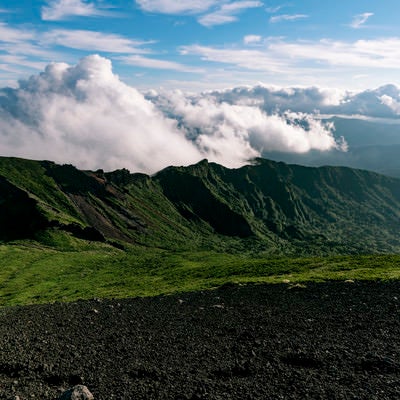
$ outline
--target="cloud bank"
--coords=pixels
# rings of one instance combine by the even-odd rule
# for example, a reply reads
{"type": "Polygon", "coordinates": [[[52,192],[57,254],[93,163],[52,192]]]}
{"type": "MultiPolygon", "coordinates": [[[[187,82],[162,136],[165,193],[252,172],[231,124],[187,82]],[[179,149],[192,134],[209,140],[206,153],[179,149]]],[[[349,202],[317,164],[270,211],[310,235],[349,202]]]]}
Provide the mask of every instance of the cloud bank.
{"type": "Polygon", "coordinates": [[[314,118],[310,114],[286,111],[280,114],[276,113],[269,114],[263,110],[258,103],[248,99],[241,98],[229,103],[220,98],[220,92],[208,93],[190,96],[179,91],[174,92],[150,93],[146,96],[164,113],[177,120],[187,133],[187,137],[192,139],[203,153],[207,153],[216,161],[229,166],[235,166],[234,159],[245,160],[262,154],[265,150],[272,151],[302,153],[312,150],[327,151],[341,146],[335,140],[332,133],[334,128],[331,124],[325,124],[314,118]]]}
{"type": "MultiPolygon", "coordinates": [[[[78,167],[91,169],[102,168],[109,170],[125,167],[133,171],[153,173],[169,165],[186,165],[204,158],[232,167],[238,167],[266,151],[276,151],[302,153],[312,150],[323,151],[340,148],[341,144],[336,141],[333,135],[334,125],[324,123],[307,112],[313,101],[303,110],[289,110],[288,105],[296,103],[294,94],[286,93],[287,103],[280,113],[265,105],[266,95],[261,88],[245,89],[190,95],[180,92],[151,92],[145,96],[133,88],[125,84],[113,73],[110,61],[94,54],[83,59],[75,66],[60,63],[48,65],[42,73],[20,83],[17,89],[7,88],[0,90],[0,155],[52,160],[62,163],[72,163],[78,167]]],[[[309,97],[314,97],[314,104],[332,103],[339,101],[330,93],[310,89],[309,97]]],[[[285,98],[282,93],[278,92],[269,95],[285,98]]],[[[298,96],[306,96],[299,91],[298,96]]]]}
{"type": "Polygon", "coordinates": [[[269,114],[277,113],[281,114],[288,110],[299,113],[305,113],[318,117],[318,114],[324,114],[337,115],[349,117],[382,118],[397,119],[400,111],[400,88],[392,84],[388,84],[375,89],[370,89],[359,92],[354,92],[331,88],[309,87],[285,87],[265,86],[239,87],[231,89],[210,92],[209,95],[214,97],[220,103],[225,102],[232,105],[238,105],[247,104],[256,105],[262,110],[269,114]]]}
{"type": "Polygon", "coordinates": [[[176,123],[166,118],[136,90],[124,84],[112,72],[110,61],[98,56],[90,56],[83,59],[75,66],[71,67],[65,64],[51,64],[41,74],[21,83],[18,89],[6,89],[0,92],[0,151],[2,155],[19,156],[37,159],[49,159],[64,163],[72,163],[82,168],[99,168],[112,169],[126,167],[136,171],[153,172],[173,162],[185,164],[199,160],[202,156],[199,152],[176,127],[176,123]]]}

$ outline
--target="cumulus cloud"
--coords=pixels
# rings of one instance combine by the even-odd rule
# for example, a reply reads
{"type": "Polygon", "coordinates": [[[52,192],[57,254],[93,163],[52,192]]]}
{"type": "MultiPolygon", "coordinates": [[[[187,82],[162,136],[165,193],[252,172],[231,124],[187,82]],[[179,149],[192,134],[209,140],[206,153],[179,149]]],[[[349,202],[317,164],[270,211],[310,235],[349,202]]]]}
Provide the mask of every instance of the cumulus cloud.
{"type": "Polygon", "coordinates": [[[172,163],[185,164],[197,161],[205,156],[177,129],[175,121],[166,118],[136,90],[124,84],[112,73],[111,62],[98,56],[90,56],[83,59],[75,66],[71,67],[65,64],[51,64],[41,74],[21,83],[18,89],[3,89],[0,94],[0,154],[40,159],[50,159],[64,163],[72,163],[83,168],[99,168],[112,169],[124,167],[137,171],[154,172],[172,163]]]}
{"type": "MultiPolygon", "coordinates": [[[[113,73],[110,61],[95,55],[84,58],[75,66],[59,63],[48,65],[43,72],[19,83],[17,88],[0,89],[0,154],[38,159],[51,159],[60,163],[71,163],[86,169],[104,168],[108,170],[125,167],[133,171],[153,173],[169,165],[187,165],[205,158],[229,167],[239,167],[252,158],[276,152],[290,154],[325,153],[336,149],[336,153],[347,150],[346,142],[339,137],[346,132],[335,130],[333,123],[327,121],[333,116],[366,119],[379,118],[398,122],[400,113],[400,90],[395,84],[357,93],[316,87],[269,87],[263,86],[243,87],[193,94],[176,91],[154,91],[144,94],[125,84],[113,73]]],[[[349,124],[338,123],[342,130],[349,124]]],[[[160,65],[161,68],[177,66],[160,65]]]]}
{"type": "Polygon", "coordinates": [[[344,116],[353,118],[398,118],[396,105],[400,100],[400,88],[393,84],[389,84],[374,89],[370,89],[358,92],[352,92],[335,88],[307,87],[280,87],[260,85],[256,86],[242,87],[210,92],[218,101],[234,105],[255,105],[269,114],[281,114],[288,110],[314,115],[318,118],[319,114],[344,116]]]}
{"type": "Polygon", "coordinates": [[[50,159],[62,163],[72,163],[78,167],[91,169],[102,168],[109,170],[124,167],[137,171],[153,173],[169,165],[184,165],[196,162],[203,158],[237,168],[265,151],[274,151],[303,153],[313,149],[322,151],[341,148],[333,135],[333,125],[324,123],[308,113],[289,111],[271,113],[257,100],[256,91],[246,97],[235,93],[229,103],[227,92],[192,95],[179,92],[148,93],[146,97],[135,89],[124,84],[112,71],[111,61],[94,54],[83,59],[75,66],[59,63],[49,64],[42,73],[20,83],[16,89],[9,88],[0,90],[0,154],[38,159],[50,159]]]}
{"type": "Polygon", "coordinates": [[[400,115],[400,102],[392,97],[388,95],[385,94],[380,97],[379,98],[382,103],[383,104],[390,108],[395,114],[400,115]]]}
{"type": "Polygon", "coordinates": [[[395,108],[396,99],[400,99],[400,90],[396,85],[391,84],[380,87],[376,89],[370,89],[348,95],[345,101],[340,106],[336,108],[336,112],[347,115],[360,115],[369,118],[397,118],[397,114],[395,108]]]}
{"type": "Polygon", "coordinates": [[[310,114],[290,112],[268,114],[257,104],[229,103],[221,100],[215,93],[206,93],[190,96],[178,91],[178,92],[151,93],[147,96],[162,110],[168,115],[178,120],[180,124],[187,131],[187,135],[203,153],[211,154],[214,160],[228,166],[237,166],[239,160],[246,160],[261,154],[265,151],[273,151],[303,153],[312,150],[326,151],[340,148],[341,144],[337,143],[333,136],[333,125],[324,123],[314,118],[310,114]]]}
{"type": "Polygon", "coordinates": [[[313,114],[317,112],[323,112],[327,113],[332,112],[347,101],[348,97],[348,93],[342,90],[314,87],[290,87],[286,88],[282,87],[267,86],[257,85],[259,86],[240,87],[218,91],[211,92],[214,97],[220,102],[225,102],[235,105],[256,105],[267,113],[280,113],[289,110],[297,112],[313,114]]]}

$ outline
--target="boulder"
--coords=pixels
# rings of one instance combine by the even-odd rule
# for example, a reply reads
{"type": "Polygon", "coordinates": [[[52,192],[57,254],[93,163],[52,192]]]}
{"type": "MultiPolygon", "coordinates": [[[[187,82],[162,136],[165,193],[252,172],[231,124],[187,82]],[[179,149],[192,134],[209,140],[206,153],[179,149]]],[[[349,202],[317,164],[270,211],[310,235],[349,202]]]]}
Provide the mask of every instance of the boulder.
{"type": "Polygon", "coordinates": [[[86,386],[81,385],[77,385],[72,388],[64,392],[59,399],[60,400],[94,400],[94,398],[86,386]]]}

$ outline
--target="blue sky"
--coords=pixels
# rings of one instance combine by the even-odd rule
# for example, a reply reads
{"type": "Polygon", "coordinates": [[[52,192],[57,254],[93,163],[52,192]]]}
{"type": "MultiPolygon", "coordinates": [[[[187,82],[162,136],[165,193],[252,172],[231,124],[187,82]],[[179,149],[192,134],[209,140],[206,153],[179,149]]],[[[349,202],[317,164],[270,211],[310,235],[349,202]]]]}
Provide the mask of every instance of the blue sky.
{"type": "Polygon", "coordinates": [[[98,54],[111,60],[115,71],[124,82],[142,89],[163,87],[185,89],[194,91],[260,83],[282,86],[298,85],[363,89],[390,83],[400,84],[400,25],[398,19],[400,4],[397,0],[355,0],[328,2],[317,0],[288,1],[260,0],[77,0],[19,1],[0,0],[0,86],[14,85],[17,80],[41,72],[50,62],[63,62],[73,65],[81,58],[91,54],[98,54]]]}

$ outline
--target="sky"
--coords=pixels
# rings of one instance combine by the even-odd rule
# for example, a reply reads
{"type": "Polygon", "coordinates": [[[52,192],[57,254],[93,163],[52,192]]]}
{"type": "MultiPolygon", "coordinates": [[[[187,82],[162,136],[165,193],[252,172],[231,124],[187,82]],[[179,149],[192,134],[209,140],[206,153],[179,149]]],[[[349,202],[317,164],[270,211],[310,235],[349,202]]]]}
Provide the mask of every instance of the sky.
{"type": "Polygon", "coordinates": [[[63,62],[74,65],[85,56],[97,54],[111,60],[114,72],[125,82],[138,88],[145,89],[161,87],[197,91],[261,83],[271,85],[290,86],[294,85],[331,87],[357,90],[375,87],[388,83],[399,84],[400,46],[400,26],[398,22],[400,3],[396,0],[340,0],[333,2],[322,2],[318,0],[186,0],[0,0],[0,86],[15,86],[17,80],[42,71],[50,62],[63,62]]]}
{"type": "Polygon", "coordinates": [[[240,167],[253,158],[272,154],[285,155],[329,155],[329,162],[342,163],[347,153],[354,156],[354,146],[400,146],[400,25],[398,19],[400,4],[397,0],[353,0],[330,2],[311,0],[292,1],[258,0],[25,0],[11,1],[0,0],[0,156],[13,156],[72,164],[80,168],[109,170],[127,168],[134,172],[154,173],[170,165],[189,165],[205,158],[232,168],[240,167]]]}

